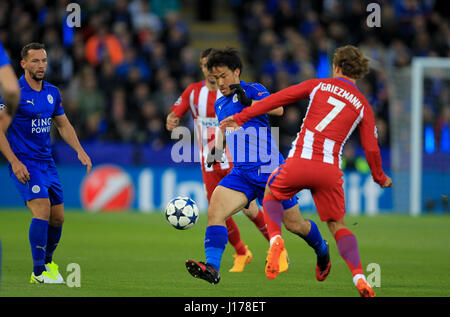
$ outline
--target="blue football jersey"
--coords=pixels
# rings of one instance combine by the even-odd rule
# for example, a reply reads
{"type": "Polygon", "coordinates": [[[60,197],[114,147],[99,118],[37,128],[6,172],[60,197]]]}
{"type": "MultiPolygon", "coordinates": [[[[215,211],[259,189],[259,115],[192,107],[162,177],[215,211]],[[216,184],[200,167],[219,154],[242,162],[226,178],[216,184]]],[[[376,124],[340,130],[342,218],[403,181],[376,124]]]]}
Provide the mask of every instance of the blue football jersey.
{"type": "MultiPolygon", "coordinates": [[[[16,113],[10,126],[7,132],[7,138],[10,144],[12,151],[20,158],[25,158],[41,160],[52,160],[50,132],[53,117],[64,114],[60,93],[58,88],[43,80],[42,91],[36,91],[31,88],[23,76],[18,80],[21,91],[21,98],[16,113]]],[[[3,103],[0,97],[0,104],[3,103]]]]}
{"type": "Polygon", "coordinates": [[[0,67],[4,66],[5,64],[9,64],[10,62],[10,60],[7,55],[1,42],[0,43],[0,67]]]}
{"type": "MultiPolygon", "coordinates": [[[[283,158],[279,151],[275,141],[273,140],[267,114],[264,114],[249,120],[242,127],[236,131],[225,131],[227,145],[230,150],[234,166],[239,168],[250,169],[269,164],[275,168],[282,162],[283,158]]],[[[228,117],[240,112],[245,106],[239,102],[236,93],[229,96],[223,96],[215,102],[215,109],[219,122],[228,117]]],[[[241,86],[245,91],[247,96],[253,100],[260,100],[270,95],[267,89],[262,85],[258,83],[247,83],[240,81],[241,86]]]]}

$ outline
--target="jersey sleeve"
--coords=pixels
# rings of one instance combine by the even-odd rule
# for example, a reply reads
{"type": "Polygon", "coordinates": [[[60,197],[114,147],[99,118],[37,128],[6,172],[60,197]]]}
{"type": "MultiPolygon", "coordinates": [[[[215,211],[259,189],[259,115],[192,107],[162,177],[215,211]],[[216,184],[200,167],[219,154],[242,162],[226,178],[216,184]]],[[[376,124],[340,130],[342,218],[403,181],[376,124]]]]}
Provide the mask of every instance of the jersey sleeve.
{"type": "Polygon", "coordinates": [[[250,99],[259,101],[269,96],[270,94],[268,90],[262,85],[258,83],[252,83],[254,84],[249,84],[248,87],[249,87],[247,92],[250,99]]]}
{"type": "Polygon", "coordinates": [[[171,108],[171,110],[176,116],[180,118],[184,116],[186,112],[190,109],[190,95],[193,89],[194,88],[192,84],[186,88],[171,108]]]}
{"type": "Polygon", "coordinates": [[[62,100],[61,95],[59,89],[56,89],[55,96],[55,109],[53,115],[54,116],[59,116],[65,114],[64,109],[62,104],[62,100]]]}
{"type": "Polygon", "coordinates": [[[384,184],[386,180],[386,176],[382,168],[382,163],[379,146],[378,145],[378,137],[377,130],[374,117],[373,112],[370,105],[366,104],[363,109],[364,113],[360,125],[359,124],[361,141],[369,167],[370,167],[372,176],[375,182],[380,185],[384,184]]]}
{"type": "Polygon", "coordinates": [[[242,125],[247,121],[255,117],[266,113],[278,107],[290,104],[299,100],[307,98],[314,87],[318,84],[319,80],[308,80],[297,85],[291,86],[269,96],[264,97],[260,98],[265,100],[259,101],[251,106],[244,109],[239,113],[234,115],[234,120],[238,125],[242,125]]]}

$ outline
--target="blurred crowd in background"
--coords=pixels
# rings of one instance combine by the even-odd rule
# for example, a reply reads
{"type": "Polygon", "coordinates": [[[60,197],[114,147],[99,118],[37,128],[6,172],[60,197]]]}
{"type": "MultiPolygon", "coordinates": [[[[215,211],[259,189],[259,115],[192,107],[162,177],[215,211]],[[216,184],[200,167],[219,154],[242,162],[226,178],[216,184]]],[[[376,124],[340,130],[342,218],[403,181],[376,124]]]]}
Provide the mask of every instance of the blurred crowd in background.
{"type": "MultiPolygon", "coordinates": [[[[330,0],[316,1],[266,0],[268,1],[235,1],[234,10],[245,47],[247,58],[256,70],[257,79],[272,91],[277,91],[293,84],[315,77],[323,78],[330,76],[332,56],[335,48],[349,44],[360,47],[371,60],[371,72],[363,79],[357,82],[358,87],[372,105],[376,118],[380,145],[387,148],[390,144],[389,131],[389,93],[388,76],[392,69],[410,66],[412,56],[450,57],[450,42],[449,7],[446,1],[395,0],[391,1],[330,0]],[[366,9],[369,3],[380,3],[381,13],[379,21],[382,27],[369,27],[367,21],[369,14],[366,9]]],[[[447,134],[450,121],[450,85],[440,85],[426,91],[431,94],[425,107],[426,117],[436,130],[436,137],[438,141],[443,125],[447,125],[447,134]]],[[[282,149],[286,151],[298,131],[298,118],[304,116],[308,100],[304,100],[303,107],[296,106],[288,107],[280,125],[282,149]]],[[[353,135],[346,150],[351,151],[354,144],[358,146],[358,133],[353,135]]]]}
{"type": "MultiPolygon", "coordinates": [[[[171,0],[95,0],[73,1],[81,3],[81,28],[69,28],[64,23],[67,16],[66,7],[71,1],[65,0],[54,1],[38,0],[21,1],[1,0],[0,5],[0,38],[12,59],[14,68],[19,76],[23,73],[20,67],[20,49],[29,42],[43,42],[46,46],[49,60],[47,80],[60,88],[65,111],[82,141],[117,141],[145,143],[157,149],[171,142],[170,135],[165,129],[165,118],[174,102],[188,84],[201,79],[198,51],[193,48],[190,27],[181,17],[183,1],[171,0]]],[[[348,44],[358,45],[371,60],[371,73],[357,84],[367,98],[375,111],[381,147],[389,147],[389,87],[387,81],[390,68],[409,66],[413,56],[450,56],[450,40],[449,13],[446,1],[428,0],[361,1],[357,0],[340,1],[333,0],[229,0],[228,4],[234,15],[240,38],[246,63],[244,72],[251,69],[254,80],[260,82],[273,92],[310,78],[330,76],[333,48],[348,44]],[[368,13],[365,8],[369,2],[381,3],[381,27],[369,28],[366,23],[368,13]]],[[[442,85],[431,90],[433,103],[427,106],[434,128],[441,129],[450,122],[450,107],[448,86],[442,85]]],[[[280,129],[280,147],[285,154],[297,132],[306,107],[293,105],[286,109],[280,129]]],[[[358,134],[355,139],[350,141],[349,151],[358,146],[358,134]]],[[[215,5],[215,17],[220,16],[221,7],[215,5]]],[[[273,123],[280,124],[280,118],[273,123]]]]}

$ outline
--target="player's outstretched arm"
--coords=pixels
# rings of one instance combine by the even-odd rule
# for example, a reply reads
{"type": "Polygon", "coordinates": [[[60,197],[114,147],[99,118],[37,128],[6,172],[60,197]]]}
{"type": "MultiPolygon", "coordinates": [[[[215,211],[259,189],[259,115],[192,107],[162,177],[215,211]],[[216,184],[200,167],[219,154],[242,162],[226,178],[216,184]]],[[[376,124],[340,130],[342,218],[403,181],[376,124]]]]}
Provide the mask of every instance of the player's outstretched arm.
{"type": "Polygon", "coordinates": [[[268,113],[273,110],[279,107],[290,104],[299,100],[307,98],[314,87],[318,85],[320,81],[312,79],[314,80],[308,80],[297,85],[292,86],[288,87],[261,100],[257,102],[253,105],[244,109],[239,113],[234,115],[234,121],[240,126],[250,119],[263,114],[268,113]]]}
{"type": "Polygon", "coordinates": [[[376,126],[374,116],[371,107],[367,104],[363,110],[363,117],[360,124],[360,134],[362,146],[364,149],[366,158],[371,171],[372,176],[374,180],[380,187],[384,188],[394,186],[391,178],[385,174],[382,168],[382,163],[379,146],[378,145],[378,138],[376,126]]]}
{"type": "Polygon", "coordinates": [[[53,120],[60,134],[64,141],[68,144],[77,152],[79,161],[87,167],[87,174],[89,173],[92,167],[91,159],[86,153],[82,147],[79,141],[75,131],[73,127],[70,123],[66,115],[64,113],[63,115],[55,116],[53,120]]]}

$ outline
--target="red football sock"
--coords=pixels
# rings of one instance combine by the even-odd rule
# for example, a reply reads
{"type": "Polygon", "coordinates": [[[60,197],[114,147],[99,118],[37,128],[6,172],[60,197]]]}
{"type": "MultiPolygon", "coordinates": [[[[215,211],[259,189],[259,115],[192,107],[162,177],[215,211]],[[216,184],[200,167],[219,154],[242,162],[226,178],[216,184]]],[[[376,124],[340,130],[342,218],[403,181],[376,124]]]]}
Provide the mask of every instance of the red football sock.
{"type": "Polygon", "coordinates": [[[337,245],[338,250],[341,256],[347,264],[353,276],[357,274],[363,274],[363,272],[359,254],[357,240],[351,231],[345,228],[338,230],[335,234],[335,238],[337,245]]]}
{"type": "Polygon", "coordinates": [[[282,205],[281,201],[277,200],[272,194],[265,194],[263,202],[264,214],[264,218],[266,223],[270,239],[277,235],[281,235],[281,225],[284,212],[284,209],[282,205]]]}
{"type": "Polygon", "coordinates": [[[228,240],[230,243],[234,248],[237,254],[241,255],[245,255],[246,253],[246,249],[241,239],[239,230],[237,225],[232,217],[231,217],[226,220],[226,225],[228,232],[228,240]]]}
{"type": "Polygon", "coordinates": [[[254,218],[249,217],[249,218],[255,225],[262,234],[267,240],[269,240],[269,236],[267,226],[264,217],[264,213],[260,210],[258,210],[258,213],[256,217],[254,218]]]}

